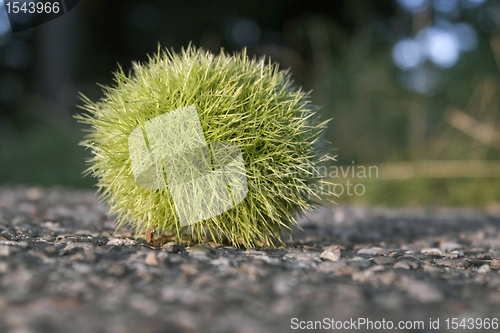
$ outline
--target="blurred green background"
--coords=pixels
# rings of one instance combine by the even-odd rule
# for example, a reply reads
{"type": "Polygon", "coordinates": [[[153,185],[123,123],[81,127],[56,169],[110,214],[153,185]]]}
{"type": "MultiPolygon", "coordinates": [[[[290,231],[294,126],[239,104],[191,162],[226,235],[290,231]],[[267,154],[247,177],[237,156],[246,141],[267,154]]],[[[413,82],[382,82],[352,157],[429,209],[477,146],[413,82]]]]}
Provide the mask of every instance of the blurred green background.
{"type": "Polygon", "coordinates": [[[64,16],[38,27],[14,34],[10,30],[4,6],[0,0],[0,185],[16,184],[89,188],[95,183],[94,179],[81,176],[88,154],[78,143],[85,133],[72,117],[77,111],[79,91],[94,100],[101,96],[99,84],[112,84],[112,73],[119,64],[127,71],[133,60],[142,61],[157,50],[158,43],[177,51],[191,43],[217,53],[221,47],[231,52],[247,46],[249,55],[269,57],[291,71],[293,79],[307,90],[313,89],[313,103],[322,107],[319,112],[322,119],[333,118],[324,137],[328,142],[324,148],[332,155],[337,155],[337,162],[329,167],[377,166],[378,178],[338,177],[331,179],[341,184],[363,184],[364,195],[342,194],[336,202],[384,205],[431,205],[464,206],[500,209],[500,128],[499,124],[500,2],[493,0],[340,0],[327,2],[274,0],[232,1],[109,1],[85,0],[64,16]]]}

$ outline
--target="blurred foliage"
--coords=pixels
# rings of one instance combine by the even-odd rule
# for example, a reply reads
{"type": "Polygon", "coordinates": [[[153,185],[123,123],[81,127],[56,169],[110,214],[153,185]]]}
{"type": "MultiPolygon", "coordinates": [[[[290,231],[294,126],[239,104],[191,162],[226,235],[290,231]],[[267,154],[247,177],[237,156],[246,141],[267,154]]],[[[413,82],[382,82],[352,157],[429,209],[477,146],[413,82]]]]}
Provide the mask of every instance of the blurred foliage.
{"type": "Polygon", "coordinates": [[[362,182],[367,190],[363,196],[349,196],[345,195],[336,201],[340,203],[373,204],[391,206],[451,206],[481,208],[496,210],[500,209],[499,201],[500,195],[500,179],[478,179],[474,178],[442,179],[412,179],[400,181],[384,181],[362,182]]]}
{"type": "MultiPolygon", "coordinates": [[[[314,104],[321,106],[320,113],[323,119],[333,118],[325,137],[330,155],[337,155],[337,165],[379,165],[390,163],[435,160],[500,162],[499,92],[500,32],[500,3],[493,0],[422,1],[414,0],[376,1],[362,0],[327,2],[288,1],[258,2],[244,1],[238,6],[226,1],[179,3],[173,8],[159,1],[146,1],[146,7],[137,2],[124,1],[119,4],[91,1],[81,5],[81,54],[74,58],[79,60],[75,87],[95,101],[100,93],[93,83],[109,84],[117,61],[128,71],[131,60],[147,60],[145,54],[155,52],[158,41],[177,50],[191,42],[217,53],[221,46],[230,52],[247,45],[249,54],[265,56],[291,70],[293,79],[307,90],[313,89],[314,104]],[[404,39],[418,40],[420,32],[432,27],[446,27],[458,23],[467,23],[477,34],[477,47],[461,54],[457,62],[448,67],[440,67],[428,59],[417,67],[435,79],[432,87],[419,91],[408,86],[408,77],[414,72],[397,67],[393,58],[394,46],[404,39]],[[257,34],[234,38],[236,27],[257,28],[257,34]],[[140,12],[158,15],[158,20],[140,20],[140,12]],[[443,3],[460,5],[459,9],[444,13],[443,3]],[[406,8],[412,4],[427,4],[425,8],[406,8]],[[104,18],[112,10],[120,14],[104,18]]],[[[92,179],[81,178],[86,152],[76,145],[83,135],[75,121],[43,116],[36,102],[30,103],[33,81],[24,84],[25,88],[14,107],[1,104],[2,81],[0,76],[0,183],[19,183],[87,187],[93,183],[92,179]]],[[[428,177],[399,180],[374,179],[364,182],[367,192],[362,196],[343,196],[336,201],[394,205],[427,205],[494,206],[499,200],[500,176],[482,175],[479,169],[472,179],[465,175],[455,178],[428,177]]],[[[28,68],[21,74],[26,78],[36,78],[37,68],[28,68]]],[[[24,38],[33,44],[41,36],[35,34],[24,38]]],[[[78,110],[66,105],[66,115],[74,114],[78,110]]]]}
{"type": "Polygon", "coordinates": [[[75,124],[48,123],[40,120],[36,120],[24,124],[24,128],[13,131],[1,131],[0,137],[0,183],[7,184],[32,184],[46,186],[52,186],[56,185],[78,187],[91,187],[95,181],[89,178],[83,178],[82,174],[85,168],[84,158],[87,158],[91,155],[78,145],[82,138],[82,126],[75,124]]]}
{"type": "MultiPolygon", "coordinates": [[[[474,19],[478,12],[465,12],[464,16],[478,31],[478,46],[474,51],[462,54],[457,64],[449,68],[433,68],[429,62],[422,64],[426,68],[432,68],[439,74],[439,86],[429,93],[421,93],[409,90],[401,81],[402,74],[395,66],[391,57],[391,49],[397,39],[402,37],[400,29],[405,26],[411,27],[424,13],[417,13],[412,16],[400,11],[388,23],[376,18],[358,26],[351,37],[332,21],[324,17],[308,17],[294,22],[287,30],[296,40],[288,40],[290,50],[283,51],[295,54],[299,67],[309,69],[300,75],[306,85],[314,90],[315,103],[323,106],[323,115],[332,117],[327,138],[331,143],[331,152],[338,155],[338,165],[364,164],[371,165],[402,161],[448,160],[499,161],[500,128],[498,124],[499,108],[498,99],[500,88],[497,63],[500,63],[500,42],[495,34],[485,33],[474,19]]],[[[481,207],[497,207],[500,199],[500,160],[497,175],[481,174],[481,168],[455,178],[444,179],[440,176],[402,180],[372,179],[368,181],[358,180],[353,183],[364,183],[367,192],[361,196],[343,194],[336,202],[393,205],[447,205],[481,207]]],[[[497,10],[494,4],[484,10],[497,10]]],[[[332,179],[341,184],[346,182],[342,179],[332,179]]],[[[380,168],[382,175],[389,168],[380,168]]],[[[293,56],[280,55],[284,60],[293,56]]],[[[355,12],[363,10],[350,8],[355,12]]],[[[437,172],[442,174],[446,169],[437,172]]]]}

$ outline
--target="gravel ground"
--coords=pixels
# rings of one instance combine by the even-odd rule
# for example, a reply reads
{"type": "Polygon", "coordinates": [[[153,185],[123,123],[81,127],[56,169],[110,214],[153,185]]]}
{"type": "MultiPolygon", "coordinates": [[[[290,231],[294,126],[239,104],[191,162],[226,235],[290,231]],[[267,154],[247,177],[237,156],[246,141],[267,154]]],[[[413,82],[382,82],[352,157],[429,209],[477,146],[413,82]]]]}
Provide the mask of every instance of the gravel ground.
{"type": "MultiPolygon", "coordinates": [[[[421,209],[398,209],[351,207],[321,208],[300,221],[301,229],[293,230],[293,241],[278,249],[239,249],[228,246],[181,244],[151,245],[144,240],[132,238],[130,232],[124,228],[113,236],[114,225],[92,191],[14,187],[0,189],[0,332],[242,332],[288,332],[297,327],[318,324],[310,321],[356,321],[360,318],[370,319],[375,327],[357,326],[350,330],[359,332],[388,331],[383,329],[376,330],[377,321],[392,321],[395,326],[401,321],[424,321],[424,329],[407,331],[446,332],[446,318],[499,318],[500,300],[500,214],[491,212],[435,208],[421,209]],[[440,320],[438,329],[430,329],[429,318],[440,320]]],[[[459,327],[458,331],[487,331],[483,329],[464,329],[459,327]]]]}

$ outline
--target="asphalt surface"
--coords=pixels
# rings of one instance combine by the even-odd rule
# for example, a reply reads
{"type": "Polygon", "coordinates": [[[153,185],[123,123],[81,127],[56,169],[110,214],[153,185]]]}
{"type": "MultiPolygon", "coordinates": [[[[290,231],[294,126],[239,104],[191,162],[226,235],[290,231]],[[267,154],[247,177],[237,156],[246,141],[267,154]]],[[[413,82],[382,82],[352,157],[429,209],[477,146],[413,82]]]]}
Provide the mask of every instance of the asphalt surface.
{"type": "Polygon", "coordinates": [[[240,249],[208,243],[202,245],[165,243],[154,245],[133,237],[128,229],[122,229],[115,235],[112,218],[107,215],[106,207],[97,203],[94,192],[56,188],[0,187],[0,332],[242,332],[295,332],[305,327],[309,331],[364,332],[497,332],[500,312],[500,214],[493,212],[436,208],[404,209],[351,207],[320,208],[302,219],[286,246],[276,249],[240,249]],[[397,329],[401,322],[406,329],[397,329]]]}

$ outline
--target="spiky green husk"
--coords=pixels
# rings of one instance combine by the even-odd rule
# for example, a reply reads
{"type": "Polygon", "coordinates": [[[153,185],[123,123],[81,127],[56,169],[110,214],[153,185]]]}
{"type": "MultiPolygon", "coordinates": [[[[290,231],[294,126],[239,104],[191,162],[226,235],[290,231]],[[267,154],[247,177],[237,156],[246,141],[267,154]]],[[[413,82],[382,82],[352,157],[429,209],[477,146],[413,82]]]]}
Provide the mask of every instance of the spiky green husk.
{"type": "Polygon", "coordinates": [[[281,242],[283,233],[296,223],[295,215],[312,209],[311,196],[317,195],[322,186],[316,167],[326,158],[318,155],[313,148],[327,122],[314,124],[311,119],[315,112],[309,103],[309,95],[293,86],[288,73],[278,70],[277,66],[262,60],[249,59],[245,51],[231,56],[223,52],[216,56],[197,48],[189,47],[178,54],[167,51],[159,52],[146,63],[133,63],[132,73],[128,76],[120,69],[115,75],[115,86],[103,88],[105,96],[96,104],[83,96],[85,113],[75,117],[92,127],[82,145],[92,150],[93,157],[89,159],[90,166],[87,171],[95,176],[103,199],[108,201],[111,213],[116,213],[118,226],[130,223],[138,235],[143,235],[149,227],[159,234],[175,234],[179,240],[183,232],[197,242],[210,235],[215,242],[221,242],[225,237],[233,245],[246,247],[259,246],[273,246],[281,242]],[[137,187],[132,173],[128,147],[128,136],[138,126],[155,117],[192,104],[196,105],[207,142],[230,142],[238,145],[241,149],[246,169],[249,192],[245,200],[225,213],[182,229],[176,216],[172,199],[168,190],[151,190],[137,187]]]}

